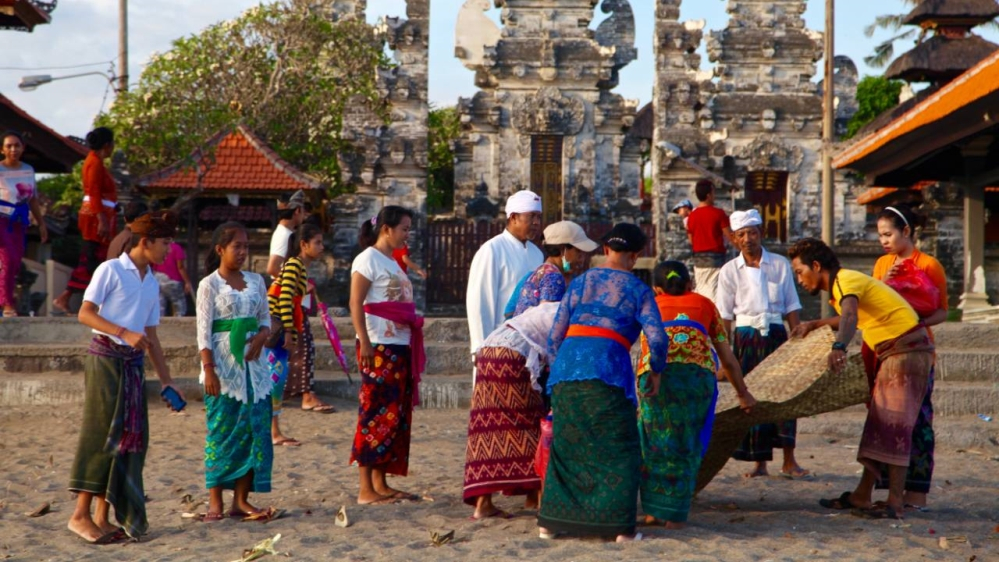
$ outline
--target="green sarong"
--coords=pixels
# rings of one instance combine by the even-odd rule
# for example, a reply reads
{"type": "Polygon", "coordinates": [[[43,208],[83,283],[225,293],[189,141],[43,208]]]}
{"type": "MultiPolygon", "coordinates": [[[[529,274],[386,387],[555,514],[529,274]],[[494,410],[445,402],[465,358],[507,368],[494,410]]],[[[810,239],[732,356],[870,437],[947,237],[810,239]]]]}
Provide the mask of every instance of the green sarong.
{"type": "Polygon", "coordinates": [[[713,372],[698,365],[685,363],[668,363],[661,380],[660,392],[653,398],[640,397],[640,410],[638,427],[643,458],[642,479],[640,488],[643,511],[661,521],[678,522],[687,521],[695,488],[696,479],[704,451],[700,436],[712,403],[717,382],[713,372]]]}
{"type": "Polygon", "coordinates": [[[635,533],[637,501],[641,464],[641,456],[634,404],[621,388],[608,385],[598,380],[560,382],[553,389],[553,439],[538,520],[538,525],[552,531],[584,535],[611,536],[635,533]]]}
{"type": "MultiPolygon", "coordinates": [[[[119,452],[120,443],[109,437],[109,428],[122,423],[124,412],[123,360],[118,358],[89,354],[85,357],[85,397],[84,412],[77,452],[70,473],[69,490],[105,496],[106,501],[114,508],[115,518],[130,537],[137,538],[148,530],[142,474],[148,441],[148,430],[143,432],[141,452],[119,452]]],[[[143,427],[148,428],[147,402],[140,386],[139,391],[141,402],[139,413],[143,427]]],[[[138,369],[142,368],[140,355],[138,369]]]]}

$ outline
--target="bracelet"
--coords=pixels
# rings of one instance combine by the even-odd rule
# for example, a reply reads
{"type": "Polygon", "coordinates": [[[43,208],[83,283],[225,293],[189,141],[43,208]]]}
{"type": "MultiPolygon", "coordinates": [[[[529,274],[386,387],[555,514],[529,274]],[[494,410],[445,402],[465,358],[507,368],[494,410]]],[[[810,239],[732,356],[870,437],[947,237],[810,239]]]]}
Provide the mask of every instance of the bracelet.
{"type": "Polygon", "coordinates": [[[207,370],[208,368],[212,368],[214,369],[216,365],[215,364],[210,362],[211,363],[204,363],[203,365],[203,369],[207,370]]]}
{"type": "Polygon", "coordinates": [[[121,339],[123,335],[127,330],[124,326],[122,326],[116,331],[115,336],[116,338],[121,339]]]}

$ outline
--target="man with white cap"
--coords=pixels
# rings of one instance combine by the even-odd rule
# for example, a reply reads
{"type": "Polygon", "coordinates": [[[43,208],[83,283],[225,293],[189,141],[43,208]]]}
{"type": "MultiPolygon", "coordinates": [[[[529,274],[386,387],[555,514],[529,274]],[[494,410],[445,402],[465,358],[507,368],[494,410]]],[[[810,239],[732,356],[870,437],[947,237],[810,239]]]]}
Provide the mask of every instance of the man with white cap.
{"type": "MultiPolygon", "coordinates": [[[[789,261],[784,257],[767,252],[762,245],[762,220],[758,211],[752,209],[747,211],[737,211],[730,216],[733,239],[740,251],[740,255],[724,265],[720,271],[716,302],[727,331],[731,334],[735,355],[739,360],[744,373],[751,375],[751,370],[789,338],[784,322],[793,330],[799,323],[800,302],[794,284],[794,276],[789,261]]],[[[737,460],[756,462],[755,468],[744,476],[751,477],[768,475],[766,464],[773,459],[773,448],[782,448],[784,457],[780,475],[791,478],[808,476],[810,472],[798,466],[794,456],[796,432],[796,420],[791,420],[778,424],[763,424],[753,427],[733,456],[737,460]]]]}
{"type": "Polygon", "coordinates": [[[466,304],[472,353],[480,347],[485,338],[504,321],[504,309],[519,281],[527,274],[535,270],[544,260],[541,250],[530,241],[540,233],[542,204],[540,196],[525,189],[515,193],[507,199],[506,206],[507,225],[505,230],[482,245],[473,258],[470,269],[466,298],[466,304]]]}

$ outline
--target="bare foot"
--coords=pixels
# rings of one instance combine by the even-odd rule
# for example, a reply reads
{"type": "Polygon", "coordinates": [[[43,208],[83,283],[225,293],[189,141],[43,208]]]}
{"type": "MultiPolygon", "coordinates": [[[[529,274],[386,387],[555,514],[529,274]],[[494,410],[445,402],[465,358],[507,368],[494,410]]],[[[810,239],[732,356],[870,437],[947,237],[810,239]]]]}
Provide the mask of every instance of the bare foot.
{"type": "Polygon", "coordinates": [[[641,541],[643,538],[643,534],[640,532],[638,532],[633,535],[618,535],[615,542],[620,543],[626,542],[641,541]]]}
{"type": "Polygon", "coordinates": [[[765,464],[761,465],[758,463],[755,469],[749,472],[743,474],[744,478],[749,478],[764,477],[769,476],[767,469],[765,464]]]}
{"type": "Polygon", "coordinates": [[[395,500],[405,500],[416,501],[420,499],[419,496],[391,488],[387,488],[380,490],[376,488],[375,492],[380,495],[395,500]]]}
{"type": "Polygon", "coordinates": [[[17,317],[18,315],[16,309],[12,307],[4,307],[3,310],[3,316],[6,317],[17,317]]]}
{"type": "MultiPolygon", "coordinates": [[[[262,510],[254,506],[247,501],[241,502],[237,502],[234,497],[234,501],[231,505],[230,514],[245,514],[247,515],[261,512],[262,510]]],[[[217,511],[210,504],[208,511],[221,513],[221,505],[217,511]]]]}
{"type": "Polygon", "coordinates": [[[921,510],[927,506],[927,494],[923,493],[906,491],[903,496],[903,503],[905,504],[907,511],[911,509],[917,510],[921,510]]]}
{"type": "Polygon", "coordinates": [[[789,478],[802,478],[811,476],[811,472],[808,470],[801,467],[797,463],[787,466],[783,466],[780,475],[789,478]]]}
{"type": "Polygon", "coordinates": [[[540,501],[540,493],[536,491],[527,494],[525,501],[524,508],[527,509],[535,510],[539,509],[540,501]]]}
{"type": "Polygon", "coordinates": [[[93,520],[89,518],[71,518],[67,526],[68,529],[89,543],[94,543],[107,534],[107,532],[101,529],[93,520]]]}
{"type": "Polygon", "coordinates": [[[379,494],[365,495],[358,494],[357,503],[359,505],[381,505],[397,503],[398,500],[390,496],[384,496],[379,494]]]}
{"type": "Polygon", "coordinates": [[[681,530],[686,527],[686,523],[682,522],[666,522],[665,527],[668,530],[681,530]]]}

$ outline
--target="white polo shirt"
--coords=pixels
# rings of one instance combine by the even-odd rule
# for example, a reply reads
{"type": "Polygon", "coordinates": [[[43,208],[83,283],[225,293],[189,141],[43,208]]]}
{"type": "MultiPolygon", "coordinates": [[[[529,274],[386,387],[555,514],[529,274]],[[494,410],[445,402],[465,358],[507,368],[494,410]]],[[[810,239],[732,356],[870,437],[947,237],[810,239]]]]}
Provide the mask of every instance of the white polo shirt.
{"type": "MultiPolygon", "coordinates": [[[[152,269],[148,268],[144,278],[140,277],[140,273],[127,252],[116,259],[107,260],[97,267],[84,294],[83,300],[99,306],[99,315],[110,322],[125,327],[128,331],[144,333],[146,327],[158,326],[160,319],[159,296],[159,285],[153,274],[152,269]]],[[[95,334],[107,336],[119,344],[127,345],[123,340],[97,330],[92,330],[95,334]]]]}

